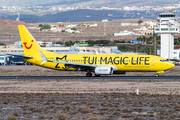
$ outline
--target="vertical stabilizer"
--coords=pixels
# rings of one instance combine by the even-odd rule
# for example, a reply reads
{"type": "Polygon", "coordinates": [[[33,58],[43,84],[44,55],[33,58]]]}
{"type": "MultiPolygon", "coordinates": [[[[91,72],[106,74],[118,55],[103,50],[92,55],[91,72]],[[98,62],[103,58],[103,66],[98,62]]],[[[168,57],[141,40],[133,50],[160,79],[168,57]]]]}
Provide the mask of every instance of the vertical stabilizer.
{"type": "Polygon", "coordinates": [[[19,32],[23,48],[25,56],[38,56],[40,55],[38,50],[41,50],[41,48],[34,38],[27,29],[24,25],[18,25],[19,32]]]}

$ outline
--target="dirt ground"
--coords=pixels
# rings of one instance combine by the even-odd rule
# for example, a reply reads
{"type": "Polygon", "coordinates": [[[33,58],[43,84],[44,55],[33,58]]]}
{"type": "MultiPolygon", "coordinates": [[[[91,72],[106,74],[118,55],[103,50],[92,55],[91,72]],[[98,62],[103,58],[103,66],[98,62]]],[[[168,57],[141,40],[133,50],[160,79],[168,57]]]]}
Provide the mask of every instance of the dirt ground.
{"type": "MultiPolygon", "coordinates": [[[[65,80],[61,79],[55,80],[29,80],[0,80],[0,120],[6,120],[8,116],[15,116],[19,120],[134,120],[157,119],[180,119],[180,80],[132,80],[87,80],[65,80]],[[137,95],[137,90],[139,91],[137,95]],[[56,112],[60,111],[60,113],[56,112]],[[65,119],[61,119],[64,117],[65,119]]],[[[73,75],[80,76],[86,74],[79,72],[71,72],[57,71],[39,67],[29,66],[0,66],[0,76],[12,76],[22,75],[24,76],[29,75],[33,76],[40,75],[45,75],[49,76],[53,75],[57,76],[66,75],[64,76],[73,75]]],[[[161,75],[166,76],[168,75],[177,76],[179,75],[180,67],[176,67],[172,69],[161,75]]],[[[136,73],[131,72],[126,74],[127,76],[134,75],[153,75],[156,73],[146,73],[142,72],[136,73]]]]}
{"type": "Polygon", "coordinates": [[[155,94],[164,95],[180,95],[180,82],[178,81],[170,82],[172,81],[166,82],[163,81],[161,82],[155,80],[151,81],[147,80],[144,80],[144,82],[137,82],[129,81],[128,79],[128,82],[115,80],[114,81],[108,80],[64,80],[58,79],[60,80],[0,80],[0,93],[54,93],[58,92],[61,93],[84,93],[82,94],[89,93],[96,93],[100,94],[105,93],[136,93],[137,89],[138,89],[140,94],[147,94],[151,95],[155,94]]]}

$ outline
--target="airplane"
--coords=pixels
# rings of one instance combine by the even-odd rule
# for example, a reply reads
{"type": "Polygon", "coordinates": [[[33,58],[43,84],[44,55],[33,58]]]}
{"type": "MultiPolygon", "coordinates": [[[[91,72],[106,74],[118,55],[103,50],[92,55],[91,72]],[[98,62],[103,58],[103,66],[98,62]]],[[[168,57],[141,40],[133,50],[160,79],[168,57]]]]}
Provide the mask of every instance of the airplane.
{"type": "Polygon", "coordinates": [[[13,55],[15,56],[22,57],[24,61],[31,63],[31,64],[52,69],[64,71],[82,71],[87,72],[85,77],[91,77],[93,72],[95,75],[95,77],[99,77],[102,75],[123,74],[127,72],[156,72],[156,77],[159,77],[159,74],[164,72],[174,67],[175,65],[168,61],[164,58],[158,56],[150,55],[132,55],[126,54],[128,55],[114,54],[58,54],[44,50],[39,45],[24,25],[18,25],[19,32],[24,52],[24,55],[13,55]]]}

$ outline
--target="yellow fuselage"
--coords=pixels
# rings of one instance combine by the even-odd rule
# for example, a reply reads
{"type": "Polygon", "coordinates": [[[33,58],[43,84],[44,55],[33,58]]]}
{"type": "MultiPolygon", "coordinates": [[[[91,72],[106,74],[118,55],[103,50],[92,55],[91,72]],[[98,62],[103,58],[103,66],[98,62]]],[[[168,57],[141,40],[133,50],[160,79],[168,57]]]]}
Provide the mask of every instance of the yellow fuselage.
{"type": "MultiPolygon", "coordinates": [[[[161,61],[166,59],[157,56],[147,55],[125,55],[107,54],[99,54],[95,55],[83,54],[78,55],[70,54],[61,54],[63,55],[57,54],[46,54],[46,58],[49,60],[53,61],[57,61],[68,62],[85,64],[98,65],[110,65],[115,67],[116,69],[117,67],[117,71],[147,71],[145,72],[152,71],[159,72],[167,70],[173,67],[175,66],[170,62],[167,61],[163,62],[161,61]]],[[[59,70],[65,70],[65,65],[60,63],[57,63],[47,62],[44,64],[40,66],[59,70]]],[[[35,65],[40,65],[42,61],[41,57],[38,57],[38,56],[33,59],[23,59],[26,61],[31,63],[35,65]]],[[[75,68],[71,68],[67,70],[72,70],[75,68]]]]}

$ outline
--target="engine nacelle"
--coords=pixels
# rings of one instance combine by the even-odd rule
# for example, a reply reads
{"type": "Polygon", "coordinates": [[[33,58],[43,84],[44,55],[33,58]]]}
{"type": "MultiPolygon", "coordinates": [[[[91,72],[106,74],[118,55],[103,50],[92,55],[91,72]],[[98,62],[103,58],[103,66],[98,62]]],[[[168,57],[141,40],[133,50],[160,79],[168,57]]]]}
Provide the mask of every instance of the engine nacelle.
{"type": "Polygon", "coordinates": [[[98,75],[109,75],[113,74],[113,68],[111,67],[96,67],[95,70],[95,74],[98,75]]]}

